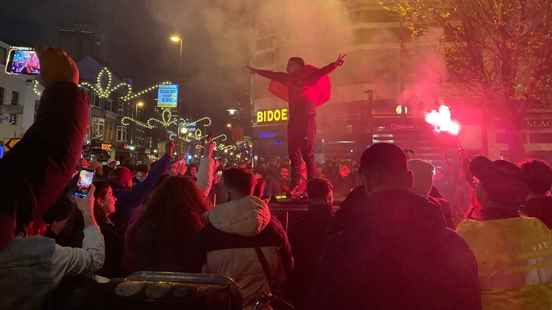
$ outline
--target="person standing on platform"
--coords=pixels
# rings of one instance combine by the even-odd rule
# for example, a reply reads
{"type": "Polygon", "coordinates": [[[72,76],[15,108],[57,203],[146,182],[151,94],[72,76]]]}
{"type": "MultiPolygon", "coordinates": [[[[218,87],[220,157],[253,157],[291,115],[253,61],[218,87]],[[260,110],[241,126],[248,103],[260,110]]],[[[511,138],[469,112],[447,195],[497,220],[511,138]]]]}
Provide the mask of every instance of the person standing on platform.
{"type": "Polygon", "coordinates": [[[307,166],[308,180],[315,176],[314,143],[316,132],[316,107],[329,100],[331,86],[329,80],[326,76],[332,72],[338,67],[344,65],[345,55],[339,55],[337,60],[320,69],[305,64],[304,60],[298,56],[290,58],[287,65],[287,72],[276,72],[258,69],[248,66],[249,70],[253,73],[272,80],[270,90],[274,93],[288,101],[289,105],[288,138],[288,151],[291,162],[292,195],[300,196],[300,172],[302,160],[304,160],[307,166]]]}

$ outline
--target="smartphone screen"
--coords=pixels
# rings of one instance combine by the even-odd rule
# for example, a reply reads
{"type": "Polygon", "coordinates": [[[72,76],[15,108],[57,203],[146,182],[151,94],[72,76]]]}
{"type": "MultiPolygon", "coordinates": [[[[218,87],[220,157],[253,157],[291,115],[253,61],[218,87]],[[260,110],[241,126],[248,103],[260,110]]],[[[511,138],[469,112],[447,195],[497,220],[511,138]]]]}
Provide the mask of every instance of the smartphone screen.
{"type": "Polygon", "coordinates": [[[76,196],[84,198],[87,197],[91,184],[92,186],[94,175],[94,170],[80,169],[77,184],[77,189],[74,194],[76,196]]]}
{"type": "Polygon", "coordinates": [[[38,56],[35,50],[27,49],[12,49],[9,53],[8,60],[6,66],[6,72],[9,74],[34,75],[40,75],[40,65],[38,56]]]}

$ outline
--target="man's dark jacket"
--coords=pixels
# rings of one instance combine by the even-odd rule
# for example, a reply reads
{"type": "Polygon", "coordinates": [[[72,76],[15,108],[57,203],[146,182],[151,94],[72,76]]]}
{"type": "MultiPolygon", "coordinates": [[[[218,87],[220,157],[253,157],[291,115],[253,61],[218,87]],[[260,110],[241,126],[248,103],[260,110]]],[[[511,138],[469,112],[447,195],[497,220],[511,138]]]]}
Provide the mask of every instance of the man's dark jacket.
{"type": "Polygon", "coordinates": [[[349,209],[344,229],[330,237],[317,277],[316,284],[309,295],[308,306],[312,309],[377,309],[472,310],[481,309],[480,290],[476,260],[466,244],[455,232],[446,228],[442,215],[427,199],[407,191],[384,191],[367,195],[364,204],[349,209]]]}

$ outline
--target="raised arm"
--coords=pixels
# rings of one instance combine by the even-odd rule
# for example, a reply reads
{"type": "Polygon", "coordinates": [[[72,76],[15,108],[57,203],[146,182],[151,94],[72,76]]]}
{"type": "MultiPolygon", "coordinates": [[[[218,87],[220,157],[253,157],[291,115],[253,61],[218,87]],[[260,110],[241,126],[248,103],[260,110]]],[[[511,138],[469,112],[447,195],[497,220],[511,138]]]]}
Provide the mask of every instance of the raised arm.
{"type": "Polygon", "coordinates": [[[71,178],[81,154],[85,133],[88,127],[90,107],[86,95],[78,88],[79,72],[75,63],[64,51],[57,49],[47,49],[39,51],[41,66],[41,81],[45,87],[38,110],[36,121],[27,131],[20,142],[0,161],[0,168],[3,181],[18,186],[18,193],[9,190],[10,186],[1,186],[0,194],[3,198],[2,209],[8,209],[18,204],[24,197],[35,201],[33,213],[37,217],[42,215],[44,211],[48,209],[60,195],[71,178]]]}
{"type": "Polygon", "coordinates": [[[266,70],[256,69],[250,66],[246,67],[249,69],[251,73],[257,74],[263,77],[283,83],[286,83],[288,80],[288,74],[283,72],[277,72],[266,70]]]}
{"type": "Polygon", "coordinates": [[[331,73],[337,68],[343,65],[344,63],[345,58],[346,54],[340,54],[337,59],[337,60],[319,69],[314,72],[307,78],[308,82],[314,83],[324,76],[329,74],[331,73]]]}
{"type": "Polygon", "coordinates": [[[105,260],[105,245],[103,236],[96,222],[94,214],[94,186],[92,185],[88,194],[87,198],[75,198],[78,209],[81,211],[84,221],[84,236],[82,248],[63,247],[56,245],[54,253],[52,257],[52,271],[56,279],[60,279],[66,275],[90,275],[101,269],[105,260]]]}
{"type": "Polygon", "coordinates": [[[215,146],[214,142],[210,141],[209,142],[205,152],[205,157],[201,159],[200,165],[199,167],[197,185],[204,194],[207,198],[210,193],[214,177],[214,172],[216,168],[214,159],[213,155],[214,155],[215,146]]]}

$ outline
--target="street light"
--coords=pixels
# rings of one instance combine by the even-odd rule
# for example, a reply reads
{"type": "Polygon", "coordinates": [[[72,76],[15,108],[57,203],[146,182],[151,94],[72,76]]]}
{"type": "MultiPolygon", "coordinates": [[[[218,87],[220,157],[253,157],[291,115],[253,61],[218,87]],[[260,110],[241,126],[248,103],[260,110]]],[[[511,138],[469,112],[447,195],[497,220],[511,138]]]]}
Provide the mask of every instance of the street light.
{"type": "Polygon", "coordinates": [[[231,123],[227,123],[226,126],[228,128],[232,128],[232,124],[231,123]]]}
{"type": "Polygon", "coordinates": [[[177,34],[174,34],[169,37],[170,41],[174,43],[179,44],[179,70],[181,69],[182,65],[182,52],[183,42],[181,36],[177,34]]]}
{"type": "Polygon", "coordinates": [[[236,115],[238,111],[238,110],[234,108],[230,108],[226,110],[230,116],[236,115]]]}
{"type": "Polygon", "coordinates": [[[138,101],[135,105],[135,111],[136,119],[138,119],[138,110],[139,108],[143,108],[144,106],[144,102],[142,101],[138,101]]]}

